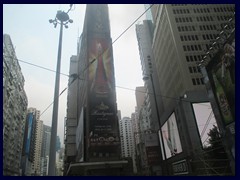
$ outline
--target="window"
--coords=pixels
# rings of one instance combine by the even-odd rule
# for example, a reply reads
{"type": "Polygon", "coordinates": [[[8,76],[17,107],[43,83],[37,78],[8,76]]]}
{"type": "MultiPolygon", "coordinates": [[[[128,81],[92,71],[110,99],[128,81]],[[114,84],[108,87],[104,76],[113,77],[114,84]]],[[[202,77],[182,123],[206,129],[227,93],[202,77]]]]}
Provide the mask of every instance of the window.
{"type": "Polygon", "coordinates": [[[202,50],[201,45],[198,45],[199,50],[202,50]]]}
{"type": "Polygon", "coordinates": [[[195,50],[198,50],[198,48],[196,44],[195,46],[195,50]]]}
{"type": "Polygon", "coordinates": [[[193,72],[196,73],[197,72],[196,67],[193,67],[193,72]]]}
{"type": "Polygon", "coordinates": [[[191,50],[194,51],[194,48],[192,44],[191,46],[191,50]]]}
{"type": "Polygon", "coordinates": [[[194,56],[194,60],[197,61],[197,56],[194,56]]]}
{"type": "Polygon", "coordinates": [[[192,79],[193,86],[194,85],[196,85],[196,83],[195,79],[192,79]]]}
{"type": "Polygon", "coordinates": [[[188,63],[189,61],[189,56],[186,56],[186,59],[188,63]]]}
{"type": "Polygon", "coordinates": [[[200,85],[200,81],[198,77],[197,79],[196,77],[197,85],[200,85]]]}
{"type": "Polygon", "coordinates": [[[186,48],[186,46],[183,46],[184,51],[188,50],[186,48]]]}
{"type": "Polygon", "coordinates": [[[190,61],[193,62],[193,56],[190,56],[190,61]]]}

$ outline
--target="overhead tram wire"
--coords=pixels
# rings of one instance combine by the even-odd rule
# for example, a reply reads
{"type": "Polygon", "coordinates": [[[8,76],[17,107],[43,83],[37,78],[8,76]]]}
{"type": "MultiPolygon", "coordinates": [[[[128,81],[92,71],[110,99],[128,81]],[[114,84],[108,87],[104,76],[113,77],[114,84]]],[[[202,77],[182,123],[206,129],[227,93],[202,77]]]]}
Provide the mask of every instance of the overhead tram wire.
{"type": "MultiPolygon", "coordinates": [[[[149,8],[144,11],[140,16],[123,31],[123,33],[122,33],[113,41],[111,45],[112,45],[125,33],[129,30],[131,26],[133,26],[135,22],[141,18],[154,4],[152,4],[149,8]]],[[[56,71],[40,66],[35,64],[31,63],[18,59],[14,58],[17,60],[21,62],[41,68],[49,71],[57,73],[56,72],[56,71]]],[[[102,53],[88,63],[88,65],[84,68],[83,73],[90,67],[90,65],[94,63],[98,57],[105,53],[105,51],[109,48],[106,48],[102,53]]],[[[85,79],[80,79],[79,74],[78,76],[74,78],[70,84],[62,90],[58,97],[60,97],[70,86],[76,79],[84,80],[85,79]]],[[[142,91],[138,91],[134,89],[119,86],[115,86],[115,87],[127,90],[149,94],[154,94],[152,93],[147,93],[142,91]]],[[[163,98],[167,98],[175,100],[179,100],[180,99],[176,97],[172,97],[156,94],[156,96],[159,96],[163,98]]],[[[44,114],[45,113],[47,109],[49,109],[54,102],[54,101],[49,105],[48,105],[46,109],[40,115],[40,116],[44,114]]],[[[61,74],[69,77],[72,75],[66,75],[68,74],[59,73],[61,74]]],[[[192,102],[184,99],[183,99],[181,100],[183,101],[188,102],[192,102]]],[[[203,104],[198,104],[201,105],[203,104]]]]}
{"type": "MultiPolygon", "coordinates": [[[[55,71],[41,66],[31,63],[15,58],[12,59],[14,59],[27,64],[40,68],[46,70],[53,72],[57,72],[55,71]]],[[[146,91],[142,91],[129,88],[118,86],[114,86],[117,88],[123,89],[131,91],[143,93],[148,94],[154,94],[152,93],[146,93],[146,91]]],[[[74,78],[73,79],[69,85],[69,86],[78,78],[77,74],[72,74],[74,75],[70,75],[74,78]]],[[[177,98],[164,96],[162,95],[156,94],[156,96],[159,96],[165,98],[169,98],[175,100],[180,100],[177,98]]],[[[53,102],[39,115],[41,116],[46,110],[50,108],[53,103],[53,102]]],[[[63,89],[59,95],[59,96],[64,93],[67,89],[67,87],[63,89]]],[[[60,74],[61,74],[69,77],[70,76],[62,73],[60,73],[60,74]]],[[[207,123],[200,125],[198,126],[205,126],[206,124],[207,123]]],[[[4,55],[6,57],[12,58],[12,57],[4,55]]],[[[191,102],[186,100],[185,100],[187,102],[191,102]]],[[[82,80],[86,80],[84,79],[79,79],[82,80]]],[[[208,123],[208,124],[212,124],[213,123],[208,123]]],[[[213,124],[217,123],[216,122],[214,123],[213,124]]],[[[201,105],[203,104],[198,104],[201,105]]],[[[208,105],[203,105],[206,106],[208,105]]]]}
{"type": "MultiPolygon", "coordinates": [[[[135,22],[139,20],[154,4],[153,4],[143,12],[139,17],[124,30],[111,44],[112,45],[119,39],[120,39],[121,36],[127,32],[127,30],[131,29],[129,28],[133,26],[135,22]]],[[[97,60],[95,59],[99,59],[97,58],[105,53],[105,52],[109,47],[107,48],[100,54],[95,58],[89,62],[87,66],[84,69],[82,73],[84,73],[90,66],[92,64],[97,60]]],[[[75,77],[71,83],[58,95],[58,98],[62,95],[64,91],[68,89],[70,86],[75,80],[80,78],[80,77],[78,74],[77,77],[75,77]]],[[[47,109],[54,103],[55,99],[54,99],[52,103],[44,110],[45,113],[47,109]]],[[[40,116],[44,114],[42,113],[41,113],[40,116]]]]}
{"type": "Polygon", "coordinates": [[[51,72],[58,73],[65,76],[69,77],[69,75],[59,72],[56,72],[56,71],[42,66],[35,64],[22,60],[20,60],[20,59],[5,55],[4,56],[8,58],[12,58],[20,62],[30,65],[43,69],[51,72]]]}

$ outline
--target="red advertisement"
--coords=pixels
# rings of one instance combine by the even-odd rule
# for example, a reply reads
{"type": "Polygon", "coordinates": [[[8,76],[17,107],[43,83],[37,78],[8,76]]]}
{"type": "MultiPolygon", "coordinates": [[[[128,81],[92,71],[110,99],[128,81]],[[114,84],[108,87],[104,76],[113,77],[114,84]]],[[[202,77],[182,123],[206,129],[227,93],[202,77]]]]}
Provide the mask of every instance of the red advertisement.
{"type": "Polygon", "coordinates": [[[89,67],[88,80],[89,104],[88,102],[89,108],[89,135],[88,133],[89,141],[89,151],[93,153],[115,153],[115,151],[119,151],[119,146],[120,144],[119,133],[117,116],[116,105],[116,99],[115,90],[114,75],[112,54],[111,43],[111,39],[101,38],[94,38],[89,41],[89,63],[94,59],[96,60],[89,67]]]}

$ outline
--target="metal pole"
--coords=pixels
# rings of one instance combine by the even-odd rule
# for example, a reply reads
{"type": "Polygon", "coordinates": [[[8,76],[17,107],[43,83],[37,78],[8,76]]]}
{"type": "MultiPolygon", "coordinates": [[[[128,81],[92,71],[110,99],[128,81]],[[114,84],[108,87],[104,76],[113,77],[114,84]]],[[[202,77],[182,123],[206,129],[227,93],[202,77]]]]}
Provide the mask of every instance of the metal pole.
{"type": "Polygon", "coordinates": [[[60,26],[59,44],[58,49],[58,53],[57,64],[56,73],[55,86],[54,101],[53,108],[51,133],[50,150],[48,175],[51,176],[55,176],[55,172],[56,156],[56,140],[57,132],[58,116],[58,112],[59,94],[60,74],[61,60],[62,41],[63,27],[63,21],[61,21],[60,26]]]}
{"type": "MultiPolygon", "coordinates": [[[[164,143],[161,131],[161,126],[159,113],[158,108],[156,96],[154,84],[152,76],[152,73],[150,73],[151,82],[153,90],[154,99],[156,108],[157,116],[159,124],[160,134],[161,138],[160,136],[162,142],[164,157],[164,159],[166,158],[166,154],[165,150],[164,143]]],[[[166,168],[167,171],[167,167],[165,167],[164,162],[164,160],[163,161],[162,159],[163,165],[163,167],[166,168]]],[[[160,145],[161,147],[161,144],[160,145]]]]}

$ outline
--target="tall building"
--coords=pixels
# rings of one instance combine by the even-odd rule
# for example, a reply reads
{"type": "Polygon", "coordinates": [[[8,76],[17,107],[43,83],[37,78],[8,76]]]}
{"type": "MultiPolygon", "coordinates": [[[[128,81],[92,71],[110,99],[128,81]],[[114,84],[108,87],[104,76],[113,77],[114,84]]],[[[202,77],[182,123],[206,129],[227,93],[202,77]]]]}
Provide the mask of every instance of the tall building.
{"type": "MultiPolygon", "coordinates": [[[[65,168],[64,167],[65,171],[71,162],[75,162],[76,150],[76,128],[78,124],[78,102],[79,104],[78,97],[78,84],[86,81],[79,81],[77,80],[73,81],[75,77],[71,77],[70,79],[69,77],[69,84],[72,83],[69,87],[68,91],[67,100],[67,116],[65,119],[65,135],[64,139],[65,147],[65,155],[64,160],[65,168]]],[[[72,56],[70,59],[70,65],[69,74],[71,75],[75,74],[76,76],[78,73],[78,65],[77,56],[72,56]]]]}
{"type": "MultiPolygon", "coordinates": [[[[150,121],[150,125],[149,129],[157,131],[159,128],[159,120],[158,122],[159,117],[158,117],[160,112],[163,112],[163,108],[161,94],[159,90],[159,82],[157,79],[157,70],[155,65],[154,64],[154,57],[152,52],[152,48],[153,32],[154,28],[153,24],[151,20],[145,20],[144,19],[143,24],[137,24],[136,27],[136,32],[139,49],[140,60],[141,60],[143,78],[145,81],[145,86],[146,92],[145,96],[146,110],[144,113],[149,120],[150,121]]],[[[148,13],[150,12],[149,10],[148,13]]]]}
{"type": "Polygon", "coordinates": [[[22,154],[22,176],[31,176],[32,174],[32,169],[34,158],[35,153],[36,135],[36,116],[33,112],[27,114],[26,119],[25,129],[24,136],[24,140],[22,154]]]}
{"type": "Polygon", "coordinates": [[[42,146],[43,128],[43,122],[44,121],[40,120],[40,111],[35,108],[28,108],[28,114],[31,113],[35,116],[35,132],[33,141],[35,141],[34,146],[34,153],[32,165],[32,169],[31,171],[32,175],[40,175],[41,173],[41,154],[42,146]]]}
{"type": "Polygon", "coordinates": [[[122,158],[127,158],[132,160],[133,168],[133,169],[135,173],[137,172],[136,163],[135,143],[134,135],[134,131],[133,127],[132,118],[127,117],[123,117],[123,118],[119,120],[120,137],[121,143],[121,152],[122,158]]]}
{"type": "Polygon", "coordinates": [[[65,149],[66,153],[65,160],[65,173],[90,175],[92,174],[99,175],[111,175],[116,174],[120,175],[123,171],[120,170],[120,167],[127,165],[128,161],[120,161],[121,156],[119,130],[117,111],[113,57],[112,48],[112,41],[110,33],[110,25],[108,13],[108,6],[105,4],[87,4],[86,9],[83,31],[78,43],[78,55],[71,57],[76,59],[76,67],[70,67],[70,75],[69,84],[76,85],[69,88],[68,105],[66,124],[66,132],[65,149]],[[111,164],[116,164],[113,166],[106,166],[105,161],[111,164]],[[109,168],[114,168],[114,170],[109,170],[109,168]],[[76,94],[72,94],[75,90],[76,94]],[[74,165],[72,163],[80,163],[74,165]]]}
{"type": "Polygon", "coordinates": [[[41,159],[41,175],[44,176],[48,175],[48,164],[49,160],[50,146],[51,131],[51,127],[43,124],[43,133],[42,142],[41,159]]]}
{"type": "MultiPolygon", "coordinates": [[[[206,91],[202,75],[196,63],[201,61],[205,54],[205,52],[210,46],[220,32],[219,32],[233,15],[235,8],[235,4],[161,4],[159,5],[154,5],[152,9],[153,20],[155,28],[154,31],[152,47],[158,79],[160,86],[160,91],[163,96],[178,98],[184,94],[187,91],[201,90],[206,91]]],[[[177,102],[173,99],[167,98],[163,98],[164,109],[177,102]]]]}
{"type": "Polygon", "coordinates": [[[5,34],[3,36],[3,175],[8,175],[12,176],[21,174],[21,158],[23,142],[25,121],[27,110],[28,100],[24,88],[24,78],[19,63],[18,63],[15,51],[14,46],[9,35],[5,34]]]}
{"type": "MultiPolygon", "coordinates": [[[[229,19],[234,17],[235,5],[230,4],[154,4],[151,9],[154,26],[153,34],[150,47],[142,39],[147,40],[147,37],[151,37],[148,32],[143,33],[146,28],[146,20],[141,27],[138,27],[137,34],[142,65],[145,66],[142,61],[143,58],[151,60],[147,67],[143,68],[143,75],[145,69],[149,70],[152,69],[153,75],[151,78],[153,91],[155,89],[156,93],[157,105],[160,99],[160,103],[159,118],[159,137],[162,155],[162,159],[159,163],[161,166],[163,175],[170,175],[189,174],[196,175],[210,173],[204,167],[204,163],[202,163],[203,153],[206,153],[201,142],[201,138],[200,133],[197,127],[196,117],[196,113],[193,109],[194,103],[199,102],[205,102],[209,101],[203,77],[200,70],[198,63],[208,56],[211,58],[211,54],[206,54],[206,50],[218,51],[219,44],[215,43],[216,48],[209,49],[214,41],[218,41],[219,37],[224,34],[221,29],[225,27],[229,19]],[[155,81],[158,81],[159,87],[154,89],[155,81]],[[145,45],[152,51],[147,52],[145,45]],[[192,157],[192,162],[187,158],[192,157]],[[179,169],[180,166],[186,168],[179,169]],[[197,163],[200,159],[201,163],[197,163]]],[[[151,84],[144,83],[149,88],[151,88],[151,84]]],[[[233,21],[228,27],[235,26],[233,21]]],[[[202,122],[208,124],[202,117],[202,122]]]]}
{"type": "Polygon", "coordinates": [[[122,157],[132,157],[134,153],[135,150],[134,141],[133,131],[132,122],[131,118],[127,117],[123,117],[119,122],[120,132],[121,145],[122,157]]]}

